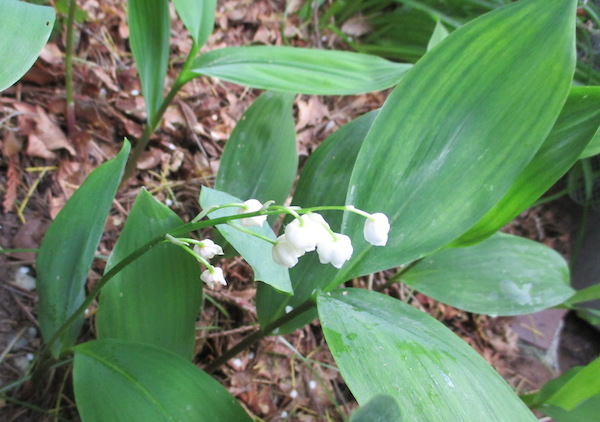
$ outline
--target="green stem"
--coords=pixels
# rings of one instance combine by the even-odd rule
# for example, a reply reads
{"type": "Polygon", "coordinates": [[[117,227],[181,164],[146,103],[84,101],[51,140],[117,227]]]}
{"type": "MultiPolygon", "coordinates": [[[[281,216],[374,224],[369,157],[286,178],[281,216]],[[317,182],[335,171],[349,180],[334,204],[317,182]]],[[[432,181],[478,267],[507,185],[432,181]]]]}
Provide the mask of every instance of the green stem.
{"type": "MultiPolygon", "coordinates": [[[[34,377],[30,374],[19,379],[1,387],[0,390],[0,394],[3,394],[7,392],[20,386],[34,377]]],[[[61,361],[57,362],[49,366],[49,369],[54,369],[58,367],[62,366],[73,361],[71,358],[61,361]]]]}
{"type": "Polygon", "coordinates": [[[126,183],[133,175],[135,171],[137,163],[142,154],[145,150],[150,138],[157,128],[160,123],[167,108],[173,100],[180,89],[184,86],[187,81],[181,76],[186,74],[197,54],[200,47],[194,43],[178,76],[167,95],[163,100],[160,106],[151,120],[147,123],[142,135],[136,144],[127,163],[122,180],[121,187],[122,189],[126,183]]]}
{"type": "Polygon", "coordinates": [[[382,291],[392,285],[392,284],[400,281],[402,276],[416,265],[421,262],[424,258],[420,258],[420,259],[414,261],[409,264],[405,267],[403,268],[399,271],[393,276],[379,289],[377,290],[382,291]]]}
{"type": "Polygon", "coordinates": [[[240,342],[230,349],[227,350],[220,356],[208,365],[204,370],[209,374],[213,372],[222,365],[242,351],[256,343],[265,337],[273,334],[273,331],[295,318],[314,307],[316,302],[311,298],[304,302],[299,306],[295,308],[291,311],[245,338],[240,342]]]}
{"type": "Polygon", "coordinates": [[[244,227],[237,224],[234,224],[230,223],[229,226],[241,232],[258,238],[269,243],[276,245],[277,243],[276,241],[244,227]]]}
{"type": "Polygon", "coordinates": [[[67,20],[66,47],[65,60],[65,79],[66,101],[66,112],[67,128],[69,136],[72,140],[75,135],[76,130],[75,123],[75,107],[73,91],[73,65],[74,43],[74,22],[76,7],[76,0],[69,0],[69,10],[67,20]]]}

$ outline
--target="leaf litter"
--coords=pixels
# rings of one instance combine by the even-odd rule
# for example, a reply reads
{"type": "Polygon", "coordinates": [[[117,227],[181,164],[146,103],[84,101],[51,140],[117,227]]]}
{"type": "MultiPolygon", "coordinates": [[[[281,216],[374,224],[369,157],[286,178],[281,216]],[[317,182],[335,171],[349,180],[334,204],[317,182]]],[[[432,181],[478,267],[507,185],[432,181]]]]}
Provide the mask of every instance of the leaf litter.
{"type": "MultiPolygon", "coordinates": [[[[3,212],[0,216],[0,248],[37,249],[48,225],[91,170],[116,154],[124,137],[139,138],[146,117],[137,74],[128,45],[125,0],[85,0],[79,3],[88,18],[76,25],[77,40],[74,73],[77,135],[71,140],[66,134],[64,74],[65,31],[59,30],[44,49],[40,58],[20,83],[2,93],[0,100],[1,141],[0,178],[3,212]],[[26,223],[17,218],[17,209],[37,182],[22,212],[26,223]],[[26,169],[47,169],[36,183],[41,172],[26,169]]],[[[261,92],[200,76],[186,85],[173,102],[138,165],[138,174],[118,195],[98,251],[102,255],[110,254],[139,189],[144,187],[188,221],[199,212],[197,201],[200,185],[212,185],[223,148],[239,117],[261,92]]],[[[273,336],[232,359],[215,374],[252,416],[271,421],[342,421],[356,406],[327,348],[317,320],[285,337],[273,336]]],[[[532,364],[524,356],[507,319],[472,315],[435,301],[402,285],[384,286],[394,272],[390,271],[351,281],[352,286],[377,289],[407,302],[441,320],[478,351],[517,388],[531,391],[545,381],[522,376],[524,366],[532,364]]],[[[285,15],[286,1],[227,0],[218,3],[215,30],[202,50],[250,44],[291,45],[302,47],[348,48],[333,34],[326,32],[317,35],[294,14],[285,15]]],[[[256,329],[255,287],[250,267],[241,259],[228,259],[222,263],[231,285],[211,292],[197,323],[196,363],[202,367],[256,329]]],[[[30,268],[36,254],[23,251],[0,255],[0,350],[8,351],[0,364],[0,386],[20,378],[40,345],[35,316],[36,296],[19,282],[21,268],[30,268]]],[[[386,92],[343,97],[298,96],[295,103],[295,119],[301,163],[333,131],[354,118],[383,104],[386,92]]],[[[570,227],[557,227],[565,212],[546,206],[528,211],[508,227],[508,231],[529,236],[567,254],[570,227]]],[[[18,397],[47,409],[57,409],[60,416],[74,420],[78,418],[66,369],[45,380],[41,390],[26,382],[18,391],[18,397]]],[[[172,81],[191,45],[183,26],[172,13],[171,65],[166,83],[172,81]]],[[[42,414],[10,402],[0,401],[1,421],[53,421],[51,414],[42,414]]],[[[89,277],[88,288],[102,273],[105,261],[96,259],[89,277]]],[[[94,306],[87,316],[83,339],[92,339],[94,306]]],[[[357,17],[346,25],[356,33],[366,31],[362,18],[357,17]]],[[[289,8],[299,8],[302,2],[290,2],[289,8]]]]}

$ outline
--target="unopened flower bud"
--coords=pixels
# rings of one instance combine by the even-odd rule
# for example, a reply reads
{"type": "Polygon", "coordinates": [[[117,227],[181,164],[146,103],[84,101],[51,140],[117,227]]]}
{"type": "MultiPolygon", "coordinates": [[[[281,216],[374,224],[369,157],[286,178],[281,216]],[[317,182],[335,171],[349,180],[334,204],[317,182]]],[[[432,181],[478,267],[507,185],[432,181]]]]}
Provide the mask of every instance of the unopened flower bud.
{"type": "MultiPolygon", "coordinates": [[[[250,199],[244,202],[244,206],[240,207],[238,211],[238,214],[250,213],[262,210],[263,206],[261,202],[255,199],[250,199]]],[[[245,227],[254,226],[262,226],[267,219],[267,215],[260,215],[258,216],[244,218],[239,220],[241,225],[245,227]]]]}
{"type": "Polygon", "coordinates": [[[364,231],[365,240],[375,246],[385,246],[387,242],[390,226],[388,217],[382,213],[375,213],[365,220],[364,231]]]}

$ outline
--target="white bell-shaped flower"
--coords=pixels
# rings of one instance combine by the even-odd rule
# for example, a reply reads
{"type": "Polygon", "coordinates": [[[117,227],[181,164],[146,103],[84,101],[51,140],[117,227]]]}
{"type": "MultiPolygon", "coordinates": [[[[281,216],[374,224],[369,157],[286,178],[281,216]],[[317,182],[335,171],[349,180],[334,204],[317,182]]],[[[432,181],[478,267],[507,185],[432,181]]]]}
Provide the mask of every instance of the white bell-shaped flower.
{"type": "Polygon", "coordinates": [[[273,259],[277,264],[285,267],[290,268],[296,265],[298,261],[298,258],[302,256],[305,252],[296,248],[295,248],[293,244],[289,242],[285,235],[282,235],[277,238],[277,243],[273,246],[272,251],[272,255],[273,259]]]}
{"type": "MultiPolygon", "coordinates": [[[[238,214],[242,214],[247,213],[259,211],[262,209],[263,205],[261,202],[255,199],[250,199],[242,203],[245,205],[239,208],[238,214]]],[[[245,227],[254,226],[262,226],[267,219],[267,215],[260,215],[258,216],[244,218],[239,220],[240,224],[245,227]]]]}
{"type": "Polygon", "coordinates": [[[328,225],[320,214],[312,213],[302,216],[302,223],[299,219],[295,219],[285,227],[285,237],[296,249],[305,251],[307,252],[315,250],[319,242],[325,238],[330,236],[325,227],[329,227],[328,225]]]}
{"type": "Polygon", "coordinates": [[[347,260],[351,258],[353,252],[353,248],[349,237],[343,234],[335,233],[335,238],[330,235],[327,241],[324,240],[319,243],[317,250],[320,262],[323,264],[331,263],[336,268],[341,268],[347,260]]]}
{"type": "Polygon", "coordinates": [[[201,279],[209,288],[213,289],[218,283],[224,286],[228,285],[224,277],[223,270],[219,267],[213,267],[212,270],[210,269],[205,270],[201,275],[201,279]]]}
{"type": "Polygon", "coordinates": [[[375,213],[366,219],[363,232],[364,234],[365,240],[375,246],[385,246],[387,242],[390,229],[389,219],[384,213],[375,213]]]}
{"type": "Polygon", "coordinates": [[[213,258],[217,255],[223,255],[224,253],[221,247],[213,242],[211,239],[204,239],[201,241],[202,245],[194,245],[193,251],[195,252],[203,258],[209,260],[213,258]]]}

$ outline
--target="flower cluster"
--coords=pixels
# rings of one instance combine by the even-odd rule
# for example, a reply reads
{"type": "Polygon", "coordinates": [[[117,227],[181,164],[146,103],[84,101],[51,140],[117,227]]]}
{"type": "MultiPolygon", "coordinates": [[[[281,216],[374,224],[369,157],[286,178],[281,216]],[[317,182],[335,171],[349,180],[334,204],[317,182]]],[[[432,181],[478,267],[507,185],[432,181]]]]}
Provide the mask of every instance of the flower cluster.
{"type": "MultiPolygon", "coordinates": [[[[322,264],[330,264],[339,269],[351,258],[353,251],[351,239],[346,235],[334,232],[322,216],[314,211],[320,209],[335,209],[354,212],[366,218],[363,231],[365,240],[375,246],[386,246],[390,226],[388,217],[381,213],[370,214],[353,206],[323,207],[304,210],[298,207],[271,206],[272,200],[264,204],[254,198],[244,202],[211,207],[197,216],[193,221],[198,221],[209,213],[218,209],[228,207],[238,207],[237,219],[241,225],[230,224],[239,230],[260,238],[273,244],[272,253],[273,260],[279,265],[289,268],[293,267],[298,263],[298,259],[307,252],[316,251],[322,264]],[[246,228],[252,226],[261,226],[265,223],[268,214],[283,213],[293,215],[295,219],[285,227],[284,233],[274,240],[246,228]],[[255,214],[261,212],[261,214],[246,217],[245,214],[255,214]]],[[[227,285],[222,269],[211,265],[209,261],[217,255],[223,255],[222,248],[209,239],[198,240],[186,238],[176,238],[167,234],[165,239],[182,247],[207,268],[201,275],[201,279],[211,290],[218,284],[227,285]],[[189,248],[190,243],[194,245],[193,249],[189,248]]]]}
{"type": "MultiPolygon", "coordinates": [[[[299,258],[307,252],[316,250],[321,264],[331,263],[334,267],[339,269],[351,258],[353,251],[351,240],[348,236],[333,232],[328,224],[319,213],[310,212],[302,216],[299,216],[286,226],[284,234],[278,237],[277,241],[272,250],[273,259],[278,264],[290,268],[296,265],[299,258]]],[[[390,228],[388,217],[381,213],[371,215],[351,207],[348,209],[367,217],[364,229],[365,240],[376,246],[385,246],[390,228]]]]}

